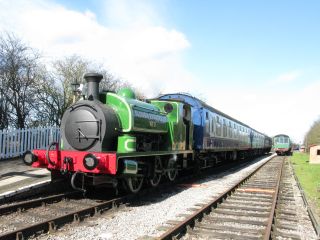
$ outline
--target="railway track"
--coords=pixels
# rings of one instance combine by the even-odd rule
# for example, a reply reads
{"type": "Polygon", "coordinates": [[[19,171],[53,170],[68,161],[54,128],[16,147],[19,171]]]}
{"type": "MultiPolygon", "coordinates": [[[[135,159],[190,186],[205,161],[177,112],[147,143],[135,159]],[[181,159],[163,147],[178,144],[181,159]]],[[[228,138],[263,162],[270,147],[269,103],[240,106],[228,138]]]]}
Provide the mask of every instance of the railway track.
{"type": "Polygon", "coordinates": [[[296,211],[296,205],[292,185],[290,180],[291,174],[289,167],[289,163],[287,160],[284,164],[283,171],[281,179],[281,184],[280,186],[278,199],[276,207],[276,212],[272,234],[272,239],[300,239],[300,235],[298,231],[299,231],[297,227],[298,223],[298,217],[296,211]]]}
{"type": "MultiPolygon", "coordinates": [[[[187,239],[270,239],[273,233],[276,236],[282,236],[278,233],[285,233],[279,230],[285,226],[281,223],[281,219],[286,219],[282,214],[292,214],[289,209],[282,207],[292,196],[285,185],[280,186],[283,166],[285,157],[274,157],[249,175],[230,188],[222,194],[182,221],[172,222],[173,226],[169,226],[167,231],[160,236],[159,239],[171,239],[177,237],[187,239]],[[279,189],[288,195],[281,195],[277,206],[279,189]],[[274,217],[277,212],[277,218],[274,217]]],[[[297,238],[297,234],[283,235],[289,237],[297,238]]]]}
{"type": "Polygon", "coordinates": [[[125,201],[126,196],[115,198],[108,200],[95,200],[83,198],[79,192],[70,192],[68,193],[60,194],[40,199],[22,202],[15,204],[0,207],[0,239],[23,239],[43,233],[55,230],[58,227],[64,224],[74,222],[78,222],[84,218],[100,214],[104,211],[111,209],[125,201]]]}
{"type": "MultiPolygon", "coordinates": [[[[69,192],[33,200],[21,202],[9,205],[0,206],[0,240],[5,239],[24,239],[44,233],[53,231],[67,223],[76,222],[80,222],[82,219],[93,216],[98,216],[102,213],[120,205],[150,193],[159,191],[168,190],[168,186],[174,188],[174,184],[168,182],[163,184],[157,188],[149,188],[145,189],[140,193],[134,196],[132,195],[127,195],[114,198],[107,200],[99,200],[83,198],[81,192],[69,192]]],[[[228,169],[232,166],[236,166],[240,164],[233,163],[233,164],[218,167],[208,172],[208,176],[213,172],[219,172],[226,168],[228,169]]],[[[191,182],[200,177],[185,177],[176,182],[177,185],[182,182],[191,182]]],[[[244,163],[237,167],[240,167],[251,163],[244,163]]],[[[205,177],[205,173],[202,177],[205,177]]]]}

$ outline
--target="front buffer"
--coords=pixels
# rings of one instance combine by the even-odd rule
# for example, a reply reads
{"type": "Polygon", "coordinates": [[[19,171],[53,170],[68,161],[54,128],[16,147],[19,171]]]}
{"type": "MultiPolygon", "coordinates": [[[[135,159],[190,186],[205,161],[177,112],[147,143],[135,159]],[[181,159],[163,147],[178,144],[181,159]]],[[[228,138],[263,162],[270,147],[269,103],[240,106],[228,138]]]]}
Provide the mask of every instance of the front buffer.
{"type": "Polygon", "coordinates": [[[24,160],[25,164],[30,165],[36,168],[47,168],[52,174],[52,178],[57,175],[61,176],[65,175],[67,177],[72,174],[71,184],[75,189],[79,189],[76,185],[75,181],[77,173],[84,174],[88,176],[93,175],[98,176],[91,179],[95,181],[89,184],[91,185],[97,185],[103,183],[109,183],[113,185],[117,183],[111,180],[111,177],[117,174],[117,156],[115,152],[95,152],[79,151],[57,150],[34,150],[31,152],[27,152],[24,156],[24,160]],[[103,182],[99,181],[98,175],[105,176],[103,182]],[[106,178],[108,175],[110,178],[106,178]]]}

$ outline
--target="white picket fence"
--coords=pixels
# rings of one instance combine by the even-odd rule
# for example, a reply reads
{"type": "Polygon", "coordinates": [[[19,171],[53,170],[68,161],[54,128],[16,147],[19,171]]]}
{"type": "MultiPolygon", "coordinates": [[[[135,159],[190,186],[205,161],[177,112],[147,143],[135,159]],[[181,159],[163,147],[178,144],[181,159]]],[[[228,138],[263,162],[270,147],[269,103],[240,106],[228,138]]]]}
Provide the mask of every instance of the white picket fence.
{"type": "Polygon", "coordinates": [[[40,128],[18,129],[12,129],[0,130],[0,159],[7,159],[22,156],[27,150],[40,149],[44,149],[53,141],[59,141],[60,135],[60,131],[58,127],[38,127],[40,128]]]}

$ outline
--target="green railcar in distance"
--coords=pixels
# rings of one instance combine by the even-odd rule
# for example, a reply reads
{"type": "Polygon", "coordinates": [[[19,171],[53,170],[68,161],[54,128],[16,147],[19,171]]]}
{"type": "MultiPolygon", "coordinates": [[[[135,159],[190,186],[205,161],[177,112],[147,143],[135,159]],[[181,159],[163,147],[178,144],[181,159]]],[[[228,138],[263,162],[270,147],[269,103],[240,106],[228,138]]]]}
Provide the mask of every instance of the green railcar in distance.
{"type": "Polygon", "coordinates": [[[273,137],[273,149],[277,154],[278,155],[291,155],[292,153],[292,144],[291,140],[289,136],[284,134],[279,134],[273,137]]]}

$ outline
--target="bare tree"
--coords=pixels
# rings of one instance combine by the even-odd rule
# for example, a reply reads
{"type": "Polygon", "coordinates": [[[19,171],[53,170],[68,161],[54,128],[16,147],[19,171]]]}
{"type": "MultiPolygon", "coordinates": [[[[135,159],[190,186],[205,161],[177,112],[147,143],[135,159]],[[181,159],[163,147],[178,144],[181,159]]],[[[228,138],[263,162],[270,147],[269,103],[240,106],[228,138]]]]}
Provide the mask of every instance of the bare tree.
{"type": "Polygon", "coordinates": [[[2,81],[0,81],[0,130],[7,128],[8,128],[9,124],[9,118],[10,106],[4,93],[5,89],[3,86],[4,85],[2,81]]]}
{"type": "Polygon", "coordinates": [[[304,141],[304,146],[305,144],[306,149],[309,149],[309,147],[316,144],[320,144],[320,118],[317,120],[316,120],[310,128],[308,132],[306,133],[304,141]]]}
{"type": "Polygon", "coordinates": [[[42,76],[39,80],[37,84],[36,92],[36,96],[37,100],[34,103],[34,109],[37,109],[37,113],[36,116],[35,121],[38,125],[45,126],[47,125],[50,126],[54,125],[57,126],[60,124],[60,117],[61,117],[59,113],[62,112],[61,107],[64,103],[61,91],[61,88],[58,87],[54,80],[51,73],[47,71],[44,66],[42,72],[42,76]]]}
{"type": "MultiPolygon", "coordinates": [[[[60,125],[61,119],[64,112],[72,103],[74,99],[74,95],[72,87],[72,83],[85,84],[83,76],[86,72],[99,72],[103,74],[104,78],[100,85],[100,90],[116,91],[124,87],[131,87],[129,83],[121,81],[100,65],[90,62],[79,56],[75,55],[58,60],[53,63],[53,70],[48,71],[45,66],[39,63],[40,57],[38,53],[12,34],[5,34],[0,37],[0,130],[9,126],[21,128],[28,126],[60,125]]],[[[143,94],[135,91],[140,98],[143,98],[143,94]]]]}
{"type": "Polygon", "coordinates": [[[0,79],[2,83],[1,86],[2,89],[1,94],[3,99],[5,99],[5,104],[10,104],[11,108],[7,109],[9,116],[9,120],[13,122],[9,124],[19,128],[23,128],[26,126],[28,118],[32,112],[32,104],[35,99],[35,84],[38,78],[38,65],[39,55],[33,50],[12,34],[5,34],[4,36],[0,36],[0,79]]]}
{"type": "Polygon", "coordinates": [[[54,90],[52,93],[57,105],[57,115],[60,120],[64,112],[73,102],[73,94],[72,83],[83,83],[83,75],[88,71],[88,67],[89,63],[85,60],[79,56],[73,55],[74,56],[67,57],[61,60],[57,60],[53,65],[54,67],[53,76],[54,82],[55,80],[54,90]]]}
{"type": "MultiPolygon", "coordinates": [[[[74,98],[74,93],[72,87],[72,83],[85,84],[83,77],[84,74],[88,72],[98,72],[103,74],[104,78],[100,85],[100,90],[117,91],[123,84],[120,79],[115,78],[110,72],[94,63],[91,63],[87,60],[77,55],[73,55],[56,61],[53,64],[53,71],[50,72],[43,70],[43,76],[39,82],[37,89],[37,109],[41,110],[38,114],[38,121],[41,125],[48,124],[60,125],[61,119],[64,112],[73,102],[74,98]]],[[[77,96],[76,101],[81,97],[77,96]]]]}

